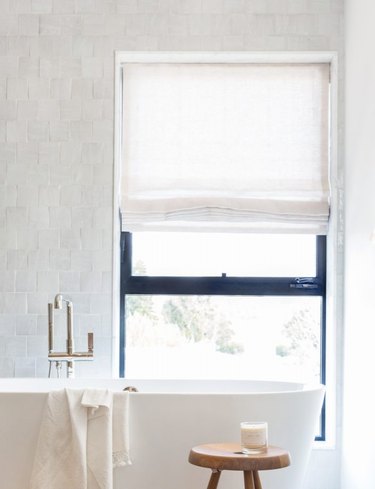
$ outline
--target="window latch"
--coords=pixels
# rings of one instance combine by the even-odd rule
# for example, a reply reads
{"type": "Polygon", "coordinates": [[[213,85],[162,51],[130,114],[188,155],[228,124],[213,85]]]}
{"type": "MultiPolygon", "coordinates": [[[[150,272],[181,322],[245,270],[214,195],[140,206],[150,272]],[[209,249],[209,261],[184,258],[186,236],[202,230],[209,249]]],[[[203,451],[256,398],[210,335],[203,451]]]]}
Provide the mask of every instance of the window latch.
{"type": "Polygon", "coordinates": [[[290,288],[303,289],[317,289],[318,285],[315,278],[308,278],[302,277],[304,278],[297,278],[291,283],[289,285],[290,288]]]}

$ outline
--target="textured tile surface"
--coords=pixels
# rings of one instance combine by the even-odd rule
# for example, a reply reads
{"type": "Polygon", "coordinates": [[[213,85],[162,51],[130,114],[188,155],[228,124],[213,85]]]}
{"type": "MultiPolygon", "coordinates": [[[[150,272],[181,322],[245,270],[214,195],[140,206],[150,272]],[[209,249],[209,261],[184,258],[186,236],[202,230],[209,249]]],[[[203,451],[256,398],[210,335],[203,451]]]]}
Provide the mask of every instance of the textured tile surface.
{"type": "MultiPolygon", "coordinates": [[[[85,347],[86,335],[91,325],[96,334],[96,361],[78,366],[77,375],[111,376],[111,339],[118,325],[111,326],[112,226],[113,110],[114,79],[113,58],[115,50],[343,50],[343,0],[26,0],[0,0],[0,41],[0,268],[2,275],[0,294],[0,376],[45,376],[48,369],[46,361],[47,303],[60,291],[71,296],[75,302],[77,343],[85,347]]],[[[60,326],[62,338],[65,332],[63,322],[60,326]]]]}

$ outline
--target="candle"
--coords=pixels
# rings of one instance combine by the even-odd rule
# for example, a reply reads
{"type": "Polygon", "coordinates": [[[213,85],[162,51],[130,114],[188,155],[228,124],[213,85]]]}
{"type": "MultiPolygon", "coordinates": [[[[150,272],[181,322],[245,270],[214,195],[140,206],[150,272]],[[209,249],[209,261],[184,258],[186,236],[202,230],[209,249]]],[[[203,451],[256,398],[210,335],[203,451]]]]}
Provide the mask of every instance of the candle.
{"type": "Polygon", "coordinates": [[[260,453],[266,451],[268,442],[267,438],[267,434],[268,430],[267,422],[242,422],[240,426],[241,426],[241,446],[242,452],[247,454],[256,453],[260,453]]]}

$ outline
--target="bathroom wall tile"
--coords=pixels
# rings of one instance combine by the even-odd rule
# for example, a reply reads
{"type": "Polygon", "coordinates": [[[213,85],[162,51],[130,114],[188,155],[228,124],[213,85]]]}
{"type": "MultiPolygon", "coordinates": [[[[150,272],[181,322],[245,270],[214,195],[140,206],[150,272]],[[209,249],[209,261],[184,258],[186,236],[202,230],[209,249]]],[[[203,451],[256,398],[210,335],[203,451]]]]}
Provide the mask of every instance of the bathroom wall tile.
{"type": "Polygon", "coordinates": [[[60,150],[59,146],[53,143],[42,140],[39,145],[39,162],[42,166],[44,164],[50,166],[60,163],[60,150]]]}
{"type": "MultiPolygon", "coordinates": [[[[72,85],[71,98],[76,101],[80,108],[82,103],[85,99],[89,99],[93,97],[93,88],[94,84],[93,80],[88,79],[79,79],[72,79],[72,85]]],[[[68,110],[68,106],[67,106],[65,110],[68,110]]],[[[74,106],[73,102],[70,103],[74,106]]],[[[81,116],[81,111],[79,113],[81,116]]]]}
{"type": "Polygon", "coordinates": [[[1,120],[0,123],[0,142],[5,142],[6,140],[6,135],[7,121],[1,120]]]}
{"type": "Polygon", "coordinates": [[[2,76],[5,77],[13,76],[17,76],[18,72],[18,64],[17,53],[10,53],[9,46],[9,42],[8,44],[7,53],[6,51],[7,56],[3,55],[0,58],[0,65],[2,76]]]}
{"type": "Polygon", "coordinates": [[[28,126],[26,121],[15,120],[13,121],[7,121],[6,126],[6,138],[7,142],[26,142],[28,138],[28,126]]]}
{"type": "Polygon", "coordinates": [[[43,292],[48,292],[52,290],[58,290],[59,282],[59,273],[56,271],[38,271],[37,274],[37,290],[43,292]]]}
{"type": "MultiPolygon", "coordinates": [[[[29,225],[34,231],[40,229],[48,228],[49,224],[49,209],[45,207],[29,207],[29,225]]],[[[34,237],[37,239],[37,236],[34,237]]]]}
{"type": "Polygon", "coordinates": [[[41,15],[40,18],[40,26],[39,33],[42,35],[53,35],[57,36],[61,34],[61,21],[59,16],[52,14],[48,14],[50,15],[41,15]]]}
{"type": "Polygon", "coordinates": [[[8,63],[8,68],[13,70],[13,71],[16,76],[19,72],[19,59],[21,58],[26,59],[32,55],[32,49],[33,39],[28,36],[16,36],[12,37],[8,37],[8,45],[7,52],[9,64],[8,63]],[[10,59],[9,61],[9,56],[13,56],[13,61],[10,59]],[[17,67],[17,69],[14,68],[17,67]]]}
{"type": "Polygon", "coordinates": [[[113,277],[112,272],[108,272],[104,271],[102,274],[102,292],[107,293],[111,293],[113,284],[113,277]]]}
{"type": "Polygon", "coordinates": [[[0,249],[0,269],[1,271],[6,270],[7,266],[7,254],[6,250],[4,250],[0,249]]]}
{"type": "Polygon", "coordinates": [[[37,317],[36,315],[32,315],[28,315],[16,316],[16,335],[25,336],[31,335],[35,335],[37,330],[37,317]]]}
{"type": "MultiPolygon", "coordinates": [[[[0,150],[0,162],[5,164],[11,166],[15,163],[16,159],[16,149],[17,147],[15,143],[11,142],[7,142],[7,143],[2,144],[0,150]]],[[[4,182],[5,184],[5,178],[4,180],[3,184],[4,182]]]]}
{"type": "Polygon", "coordinates": [[[21,207],[26,206],[24,207],[34,206],[38,205],[38,187],[26,184],[24,185],[21,184],[16,187],[17,193],[17,206],[21,207]]]}
{"type": "Polygon", "coordinates": [[[27,251],[37,248],[38,244],[38,233],[36,228],[29,229],[25,228],[21,228],[17,230],[17,249],[26,254],[27,251]]]}
{"type": "Polygon", "coordinates": [[[74,219],[74,211],[76,210],[76,206],[79,206],[81,203],[81,186],[77,184],[72,185],[65,185],[61,187],[60,194],[60,205],[68,207],[68,206],[72,206],[72,216],[74,219]]]}
{"type": "Polygon", "coordinates": [[[38,194],[39,198],[38,202],[40,206],[55,207],[59,206],[60,196],[60,190],[59,186],[45,185],[41,185],[38,189],[38,194]]]}
{"type": "Polygon", "coordinates": [[[74,229],[69,229],[65,230],[61,230],[60,233],[60,247],[63,249],[73,250],[74,249],[80,249],[81,247],[81,237],[80,230],[74,229]]]}
{"type": "Polygon", "coordinates": [[[39,336],[29,335],[28,335],[26,339],[27,343],[27,355],[30,357],[43,357],[41,356],[47,355],[48,347],[47,339],[47,335],[43,336],[37,335],[39,336]]]}
{"type": "MultiPolygon", "coordinates": [[[[78,166],[81,161],[82,149],[82,143],[79,141],[68,141],[70,142],[60,144],[60,160],[63,165],[69,166],[73,165],[78,166]]],[[[71,177],[72,179],[72,172],[71,177]]]]}
{"type": "Polygon", "coordinates": [[[7,226],[17,228],[23,228],[27,227],[28,219],[28,209],[25,207],[8,207],[4,210],[6,210],[6,214],[7,226]]]}
{"type": "Polygon", "coordinates": [[[42,314],[46,312],[48,301],[48,294],[44,292],[38,292],[34,293],[28,293],[27,296],[27,313],[30,314],[42,314]]]}
{"type": "Polygon", "coordinates": [[[83,292],[91,292],[96,293],[101,292],[102,288],[102,272],[93,272],[81,272],[80,277],[80,290],[83,292]]]}
{"type": "Polygon", "coordinates": [[[16,272],[14,271],[2,271],[1,274],[0,288],[0,292],[16,292],[15,283],[16,272]]]}
{"type": "Polygon", "coordinates": [[[72,250],[71,255],[71,260],[72,270],[77,271],[91,271],[92,269],[92,252],[88,250],[76,251],[78,250],[72,250]]]}
{"type": "Polygon", "coordinates": [[[89,228],[82,228],[80,232],[81,234],[81,245],[83,250],[98,250],[102,249],[103,245],[103,240],[102,231],[97,229],[89,228]]]}
{"type": "MultiPolygon", "coordinates": [[[[17,164],[22,164],[27,165],[32,168],[35,168],[38,163],[39,159],[38,146],[36,142],[29,142],[25,143],[17,143],[17,164]]],[[[30,181],[23,183],[31,183],[30,181]]],[[[25,175],[25,172],[22,173],[25,175]]]]}
{"type": "Polygon", "coordinates": [[[5,356],[10,358],[23,357],[27,356],[27,349],[26,336],[16,336],[10,337],[5,339],[5,356]]]}
{"type": "Polygon", "coordinates": [[[27,253],[26,261],[26,265],[29,270],[49,270],[49,255],[47,251],[42,248],[39,249],[32,250],[27,253]]]}
{"type": "Polygon", "coordinates": [[[50,141],[55,143],[63,141],[68,141],[69,137],[69,133],[70,129],[69,122],[65,121],[52,121],[49,123],[50,129],[50,141]]]}
{"type": "Polygon", "coordinates": [[[17,271],[16,273],[15,290],[17,292],[35,292],[36,290],[36,276],[35,272],[23,271],[17,271]]]}
{"type": "MultiPolygon", "coordinates": [[[[35,376],[39,378],[44,378],[48,377],[49,365],[49,363],[47,359],[47,355],[45,354],[44,356],[35,358],[35,365],[36,363],[35,372],[35,376]]],[[[56,377],[56,373],[55,368],[51,369],[51,377],[56,377]]]]}
{"type": "Polygon", "coordinates": [[[102,120],[104,111],[103,105],[103,101],[101,100],[95,100],[90,99],[83,101],[82,108],[82,116],[84,120],[91,120],[89,121],[98,120],[102,120]]]}
{"type": "Polygon", "coordinates": [[[0,100],[0,119],[3,120],[8,120],[6,121],[12,120],[16,118],[16,110],[17,106],[15,101],[7,100],[0,100]]]}
{"type": "Polygon", "coordinates": [[[18,250],[16,249],[17,243],[13,244],[13,249],[9,249],[7,255],[7,269],[16,271],[17,270],[26,270],[28,265],[27,262],[27,253],[25,253],[25,250],[18,250]]]}
{"type": "Polygon", "coordinates": [[[0,19],[0,36],[18,35],[18,16],[15,14],[3,14],[0,19]]]}
{"type": "Polygon", "coordinates": [[[55,248],[55,249],[59,248],[60,244],[60,238],[58,229],[42,229],[38,231],[38,249],[43,250],[49,250],[55,248]]]}
{"type": "Polygon", "coordinates": [[[58,13],[58,14],[65,13],[70,13],[75,11],[75,0],[53,0],[52,9],[55,14],[58,13]]]}
{"type": "Polygon", "coordinates": [[[59,271],[60,270],[69,270],[71,267],[71,253],[74,253],[69,250],[60,249],[56,250],[51,249],[50,252],[50,269],[59,271]]]}
{"type": "Polygon", "coordinates": [[[34,14],[23,13],[18,16],[18,29],[19,35],[31,36],[35,36],[39,34],[39,16],[34,14]]]}
{"type": "Polygon", "coordinates": [[[84,57],[82,60],[82,76],[85,78],[101,78],[103,75],[103,61],[101,58],[91,57],[84,57]]]}
{"type": "Polygon", "coordinates": [[[77,121],[70,121],[70,137],[72,141],[84,142],[87,141],[93,141],[93,123],[90,121],[86,121],[81,120],[77,121]]]}
{"type": "Polygon", "coordinates": [[[37,57],[33,58],[29,57],[20,57],[19,60],[19,75],[24,78],[33,77],[37,77],[39,74],[39,58],[37,57]]]}
{"type": "Polygon", "coordinates": [[[100,80],[94,80],[93,85],[93,96],[94,98],[105,99],[111,99],[113,95],[113,84],[110,80],[106,80],[102,79],[100,80]]]}
{"type": "MultiPolygon", "coordinates": [[[[0,169],[0,222],[6,225],[5,232],[0,233],[0,267],[7,278],[0,291],[0,336],[4,341],[16,334],[22,338],[32,336],[22,357],[0,359],[0,375],[47,375],[48,366],[44,349],[47,325],[46,304],[59,291],[72,296],[77,305],[79,343],[84,347],[90,320],[97,336],[98,349],[94,363],[77,367],[77,375],[108,376],[111,372],[112,337],[111,322],[112,253],[113,121],[114,73],[113,54],[115,50],[294,50],[313,50],[342,49],[343,29],[343,0],[114,0],[0,0],[0,169]]],[[[61,313],[58,335],[64,348],[65,315],[61,313]]],[[[23,353],[13,344],[14,352],[23,353]]]]}
{"type": "Polygon", "coordinates": [[[71,212],[70,208],[66,207],[51,207],[49,210],[49,216],[50,227],[59,229],[70,228],[71,226],[71,212]]]}
{"type": "Polygon", "coordinates": [[[71,97],[71,92],[72,80],[70,79],[52,79],[50,83],[50,94],[51,98],[59,100],[69,100],[71,97]]]}
{"type": "Polygon", "coordinates": [[[26,78],[7,78],[7,98],[11,100],[28,99],[28,86],[26,78]]]}
{"type": "Polygon", "coordinates": [[[0,377],[14,377],[15,375],[15,370],[14,366],[15,362],[14,358],[0,358],[0,377]]]}
{"type": "Polygon", "coordinates": [[[41,121],[54,121],[60,119],[60,106],[59,101],[55,100],[39,100],[38,107],[37,115],[37,119],[41,121]]]}
{"type": "Polygon", "coordinates": [[[14,186],[10,185],[6,186],[0,186],[0,207],[17,206],[18,191],[17,187],[13,185],[14,186]]]}
{"type": "Polygon", "coordinates": [[[49,99],[50,85],[50,80],[48,79],[36,77],[35,78],[29,77],[28,80],[28,96],[30,100],[49,99]]]}
{"type": "Polygon", "coordinates": [[[0,314],[0,337],[4,338],[6,337],[13,336],[15,335],[16,327],[16,315],[10,314],[0,314]]]}
{"type": "Polygon", "coordinates": [[[27,137],[28,135],[28,141],[35,141],[37,142],[48,141],[49,137],[49,123],[46,121],[29,121],[28,124],[27,137]]]}
{"type": "Polygon", "coordinates": [[[32,12],[39,13],[48,13],[52,12],[52,0],[31,0],[31,8],[32,12]]]}
{"type": "Polygon", "coordinates": [[[30,378],[35,377],[35,371],[36,373],[35,364],[35,359],[30,359],[16,358],[15,361],[15,377],[30,378]]]}
{"type": "Polygon", "coordinates": [[[78,292],[80,291],[80,273],[75,271],[67,271],[63,272],[59,272],[59,285],[58,290],[63,293],[67,293],[78,292]]]}
{"type": "Polygon", "coordinates": [[[6,347],[6,338],[0,336],[0,358],[4,358],[5,357],[6,347]]]}
{"type": "MultiPolygon", "coordinates": [[[[79,292],[80,293],[73,293],[69,294],[69,298],[71,299],[74,304],[74,308],[75,314],[85,314],[85,315],[90,313],[91,300],[92,300],[91,294],[79,292]]],[[[97,313],[101,315],[101,312],[97,313]]]]}
{"type": "Polygon", "coordinates": [[[94,349],[95,347],[96,340],[95,336],[99,337],[103,335],[102,330],[102,316],[99,314],[96,315],[92,314],[86,314],[84,315],[77,315],[76,320],[77,330],[78,336],[82,338],[83,345],[82,346],[84,349],[86,346],[87,339],[87,335],[90,331],[94,333],[94,349]]]}
{"type": "Polygon", "coordinates": [[[23,100],[19,100],[17,104],[17,118],[21,120],[35,120],[37,116],[38,110],[38,102],[36,101],[23,100]]]}

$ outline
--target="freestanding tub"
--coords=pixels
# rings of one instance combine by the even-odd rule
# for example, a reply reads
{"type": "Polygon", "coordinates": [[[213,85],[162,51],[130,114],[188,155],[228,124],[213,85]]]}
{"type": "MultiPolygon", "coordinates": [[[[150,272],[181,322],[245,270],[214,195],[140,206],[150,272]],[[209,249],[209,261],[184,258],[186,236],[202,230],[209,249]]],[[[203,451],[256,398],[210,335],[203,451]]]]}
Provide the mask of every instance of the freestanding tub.
{"type": "MultiPolygon", "coordinates": [[[[132,466],[115,469],[113,489],[205,489],[209,476],[209,470],[191,465],[187,461],[190,448],[199,444],[232,441],[239,441],[241,420],[266,420],[269,426],[269,444],[280,446],[290,451],[292,463],[288,468],[261,473],[264,489],[302,489],[304,475],[313,441],[324,394],[324,386],[305,388],[300,384],[273,382],[219,381],[153,381],[118,379],[114,380],[52,379],[0,379],[0,489],[27,489],[47,391],[54,389],[95,387],[120,390],[129,385],[136,386],[140,392],[130,393],[130,445],[132,466]]],[[[242,474],[228,471],[223,473],[219,489],[234,489],[243,487],[242,474]]]]}

